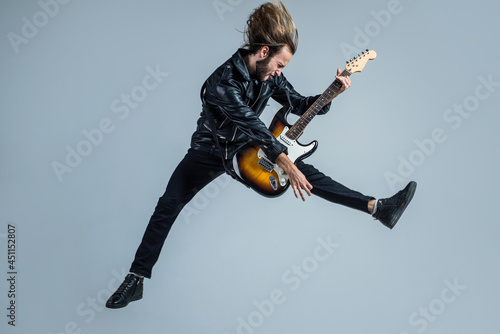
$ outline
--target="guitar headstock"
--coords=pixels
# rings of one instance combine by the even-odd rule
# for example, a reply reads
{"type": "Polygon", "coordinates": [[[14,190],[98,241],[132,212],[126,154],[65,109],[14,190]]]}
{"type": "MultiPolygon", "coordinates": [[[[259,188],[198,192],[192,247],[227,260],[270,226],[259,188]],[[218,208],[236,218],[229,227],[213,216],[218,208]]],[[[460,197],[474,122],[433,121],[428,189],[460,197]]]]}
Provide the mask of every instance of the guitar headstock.
{"type": "Polygon", "coordinates": [[[362,52],[362,54],[357,57],[346,62],[348,64],[344,67],[350,73],[361,72],[364,68],[369,59],[370,60],[377,58],[376,57],[376,53],[375,51],[366,49],[366,51],[362,52]]]}

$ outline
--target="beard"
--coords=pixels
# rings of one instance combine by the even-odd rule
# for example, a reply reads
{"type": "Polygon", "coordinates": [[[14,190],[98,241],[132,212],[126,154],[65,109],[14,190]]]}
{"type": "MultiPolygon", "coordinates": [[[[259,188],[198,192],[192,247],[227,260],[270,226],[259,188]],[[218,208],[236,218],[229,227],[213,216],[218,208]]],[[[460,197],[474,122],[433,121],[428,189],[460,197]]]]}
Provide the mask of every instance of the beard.
{"type": "Polygon", "coordinates": [[[266,76],[270,75],[269,66],[268,66],[270,62],[271,58],[271,57],[268,56],[267,58],[260,60],[256,62],[256,79],[261,82],[266,81],[266,76]]]}

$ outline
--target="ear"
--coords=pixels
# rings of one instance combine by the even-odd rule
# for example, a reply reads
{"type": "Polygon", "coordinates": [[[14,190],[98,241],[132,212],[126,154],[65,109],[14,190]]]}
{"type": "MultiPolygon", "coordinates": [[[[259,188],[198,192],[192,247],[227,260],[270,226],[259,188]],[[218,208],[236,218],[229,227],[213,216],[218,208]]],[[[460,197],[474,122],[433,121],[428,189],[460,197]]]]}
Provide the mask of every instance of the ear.
{"type": "Polygon", "coordinates": [[[266,59],[269,54],[269,47],[267,46],[263,46],[260,50],[259,55],[261,59],[266,59]]]}

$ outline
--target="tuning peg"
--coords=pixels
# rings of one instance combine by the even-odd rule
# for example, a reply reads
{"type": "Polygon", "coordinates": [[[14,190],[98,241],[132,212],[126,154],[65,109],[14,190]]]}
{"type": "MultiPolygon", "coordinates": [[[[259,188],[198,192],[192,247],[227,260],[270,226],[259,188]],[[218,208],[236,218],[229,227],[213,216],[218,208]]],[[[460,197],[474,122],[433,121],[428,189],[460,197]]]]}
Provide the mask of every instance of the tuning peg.
{"type": "Polygon", "coordinates": [[[363,55],[366,53],[363,51],[362,54],[363,55]]]}
{"type": "Polygon", "coordinates": [[[366,48],[366,52],[369,52],[368,48],[367,50],[366,48]]]}

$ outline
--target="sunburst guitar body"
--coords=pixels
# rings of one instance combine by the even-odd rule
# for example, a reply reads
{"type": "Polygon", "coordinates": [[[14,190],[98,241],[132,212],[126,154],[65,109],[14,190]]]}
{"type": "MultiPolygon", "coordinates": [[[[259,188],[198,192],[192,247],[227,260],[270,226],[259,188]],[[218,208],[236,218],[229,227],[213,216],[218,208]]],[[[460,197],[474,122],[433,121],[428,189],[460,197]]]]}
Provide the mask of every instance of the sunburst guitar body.
{"type": "MultiPolygon", "coordinates": [[[[235,157],[241,178],[253,189],[262,195],[272,197],[281,195],[289,187],[288,176],[277,164],[271,162],[259,146],[254,144],[249,144],[240,150],[235,157]]],[[[307,145],[302,145],[296,140],[287,137],[286,133],[292,126],[286,121],[287,113],[278,112],[274,117],[269,129],[275,138],[280,142],[287,147],[288,157],[294,163],[311,155],[317,148],[318,142],[314,141],[307,145]]]]}

